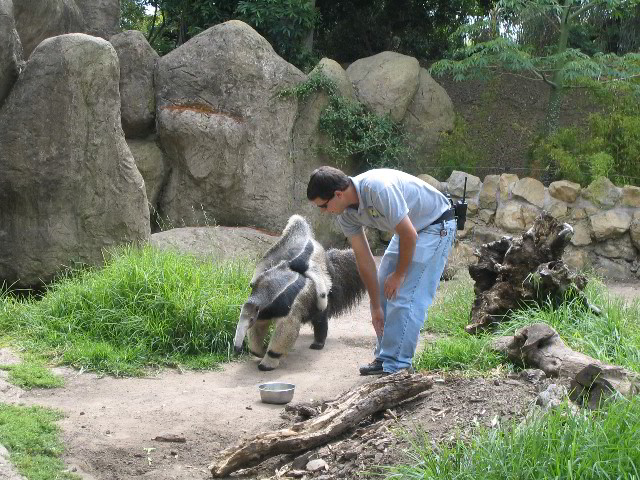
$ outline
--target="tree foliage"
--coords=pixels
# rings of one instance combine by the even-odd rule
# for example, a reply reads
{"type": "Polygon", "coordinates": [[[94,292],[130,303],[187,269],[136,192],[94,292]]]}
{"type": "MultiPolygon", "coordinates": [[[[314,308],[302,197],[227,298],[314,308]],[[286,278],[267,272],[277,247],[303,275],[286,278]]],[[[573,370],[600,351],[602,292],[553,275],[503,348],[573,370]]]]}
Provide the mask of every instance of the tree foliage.
{"type": "Polygon", "coordinates": [[[317,32],[317,47],[324,55],[342,62],[348,62],[387,50],[395,51],[420,58],[441,58],[450,46],[450,35],[472,15],[481,15],[488,10],[494,0],[353,0],[346,1],[326,0],[317,0],[317,6],[322,16],[322,20],[317,32]]]}

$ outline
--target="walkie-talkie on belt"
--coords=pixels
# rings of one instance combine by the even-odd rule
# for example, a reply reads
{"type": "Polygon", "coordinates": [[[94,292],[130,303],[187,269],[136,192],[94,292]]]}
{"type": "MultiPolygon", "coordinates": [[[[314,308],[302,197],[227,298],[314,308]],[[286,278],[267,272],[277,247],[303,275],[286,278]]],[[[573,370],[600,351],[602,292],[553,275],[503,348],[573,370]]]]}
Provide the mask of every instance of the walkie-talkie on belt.
{"type": "Polygon", "coordinates": [[[467,209],[468,205],[466,201],[465,202],[466,193],[467,177],[465,177],[463,195],[462,200],[458,200],[453,206],[455,215],[457,222],[457,230],[463,230],[465,225],[467,209]]]}

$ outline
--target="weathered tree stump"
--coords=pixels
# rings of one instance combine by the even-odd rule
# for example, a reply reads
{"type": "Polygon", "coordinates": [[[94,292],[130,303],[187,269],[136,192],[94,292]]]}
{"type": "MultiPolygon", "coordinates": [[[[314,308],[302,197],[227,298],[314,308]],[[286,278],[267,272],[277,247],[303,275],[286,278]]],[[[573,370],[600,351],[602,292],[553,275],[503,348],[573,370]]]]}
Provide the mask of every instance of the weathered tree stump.
{"type": "Polygon", "coordinates": [[[476,333],[500,321],[511,311],[520,308],[524,303],[534,301],[540,305],[550,299],[555,306],[566,300],[568,296],[573,296],[597,313],[600,311],[589,305],[582,291],[587,283],[586,277],[572,272],[561,260],[563,252],[573,234],[573,229],[568,223],[561,224],[544,211],[536,220],[531,228],[520,237],[504,237],[500,240],[483,245],[473,253],[479,258],[477,264],[469,266],[469,274],[475,282],[474,290],[475,299],[471,312],[470,324],[464,328],[469,333],[476,333]]]}
{"type": "Polygon", "coordinates": [[[336,399],[328,403],[322,413],[310,419],[277,431],[261,433],[221,452],[218,460],[209,467],[214,477],[221,477],[239,469],[253,466],[274,455],[300,453],[312,448],[325,444],[347,430],[358,425],[362,420],[374,413],[388,409],[430,388],[433,384],[432,378],[421,374],[410,374],[403,372],[387,376],[357,387],[344,393],[336,399]]]}
{"type": "Polygon", "coordinates": [[[640,393],[640,376],[621,367],[603,363],[587,355],[574,351],[566,345],[554,329],[545,324],[534,324],[518,330],[514,336],[500,337],[493,342],[494,349],[508,356],[511,360],[529,368],[540,368],[550,377],[556,377],[569,383],[570,399],[580,403],[587,401],[589,407],[596,408],[602,398],[616,392],[626,396],[640,393]]]}

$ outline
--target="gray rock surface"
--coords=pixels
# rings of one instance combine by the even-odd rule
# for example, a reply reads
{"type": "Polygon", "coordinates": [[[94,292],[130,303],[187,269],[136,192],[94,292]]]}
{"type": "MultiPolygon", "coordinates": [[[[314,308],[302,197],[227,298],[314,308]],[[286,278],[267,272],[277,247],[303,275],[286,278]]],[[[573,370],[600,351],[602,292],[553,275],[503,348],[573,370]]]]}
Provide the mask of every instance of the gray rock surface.
{"type": "Polygon", "coordinates": [[[453,130],[455,114],[452,101],[447,93],[431,76],[426,69],[420,68],[418,89],[413,98],[402,121],[409,136],[409,142],[415,149],[418,155],[431,155],[439,141],[442,133],[453,130]]]}
{"type": "Polygon", "coordinates": [[[242,227],[227,227],[217,226],[215,227],[187,227],[171,229],[151,235],[150,244],[161,250],[170,250],[193,255],[206,260],[213,259],[223,260],[244,259],[255,260],[261,258],[266,252],[279,238],[278,234],[271,235],[252,228],[242,227]]]}
{"type": "Polygon", "coordinates": [[[279,232],[289,217],[307,198],[294,198],[294,167],[291,155],[291,134],[298,109],[297,100],[276,96],[283,89],[298,84],[306,78],[304,74],[278,56],[267,41],[250,27],[239,21],[229,21],[206,30],[159,60],[156,71],[157,126],[159,138],[170,163],[171,173],[160,202],[161,213],[177,226],[190,226],[214,223],[224,225],[255,225],[279,232]]]}
{"type": "Polygon", "coordinates": [[[0,111],[0,198],[0,279],[21,286],[30,286],[49,281],[65,267],[80,263],[99,266],[103,261],[103,248],[129,242],[146,242],[150,234],[148,205],[143,181],[127,145],[120,125],[118,84],[119,72],[116,52],[108,41],[82,34],[69,34],[47,39],[34,50],[11,94],[0,111]]]}
{"type": "Polygon", "coordinates": [[[120,66],[120,88],[122,125],[126,138],[145,137],[155,130],[155,96],[153,79],[155,66],[159,55],[155,52],[141,32],[136,30],[129,30],[111,37],[110,41],[118,55],[120,66]]]}
{"type": "Polygon", "coordinates": [[[92,35],[101,37],[107,39],[119,31],[120,13],[120,0],[74,0],[83,15],[84,21],[84,28],[83,32],[92,35]]]}
{"type": "Polygon", "coordinates": [[[389,51],[357,60],[350,65],[346,71],[355,88],[357,99],[379,115],[385,115],[389,114],[394,121],[399,122],[404,118],[408,108],[414,97],[420,84],[420,68],[418,62],[415,58],[389,51]]]}
{"type": "Polygon", "coordinates": [[[0,106],[8,95],[17,77],[22,66],[22,46],[15,25],[12,0],[0,0],[0,101],[0,106]]]}
{"type": "Polygon", "coordinates": [[[150,204],[156,211],[160,192],[168,172],[166,163],[163,152],[159,147],[156,141],[156,137],[153,135],[143,139],[128,139],[127,143],[135,161],[137,167],[144,180],[147,197],[150,204]]]}
{"type": "Polygon", "coordinates": [[[47,38],[67,33],[84,32],[84,22],[82,13],[73,0],[19,0],[14,2],[14,16],[17,30],[19,34],[23,49],[23,55],[26,60],[39,43],[47,38]]]}

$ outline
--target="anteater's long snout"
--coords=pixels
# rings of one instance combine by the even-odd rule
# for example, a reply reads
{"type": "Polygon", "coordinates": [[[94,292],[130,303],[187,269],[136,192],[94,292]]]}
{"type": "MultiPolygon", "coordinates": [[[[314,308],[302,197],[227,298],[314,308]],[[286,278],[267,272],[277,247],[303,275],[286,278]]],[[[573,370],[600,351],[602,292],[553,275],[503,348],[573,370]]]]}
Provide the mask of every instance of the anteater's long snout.
{"type": "Polygon", "coordinates": [[[247,332],[253,325],[257,319],[258,311],[258,307],[246,302],[242,309],[236,329],[234,340],[234,350],[236,354],[240,354],[242,352],[243,342],[247,332]]]}

